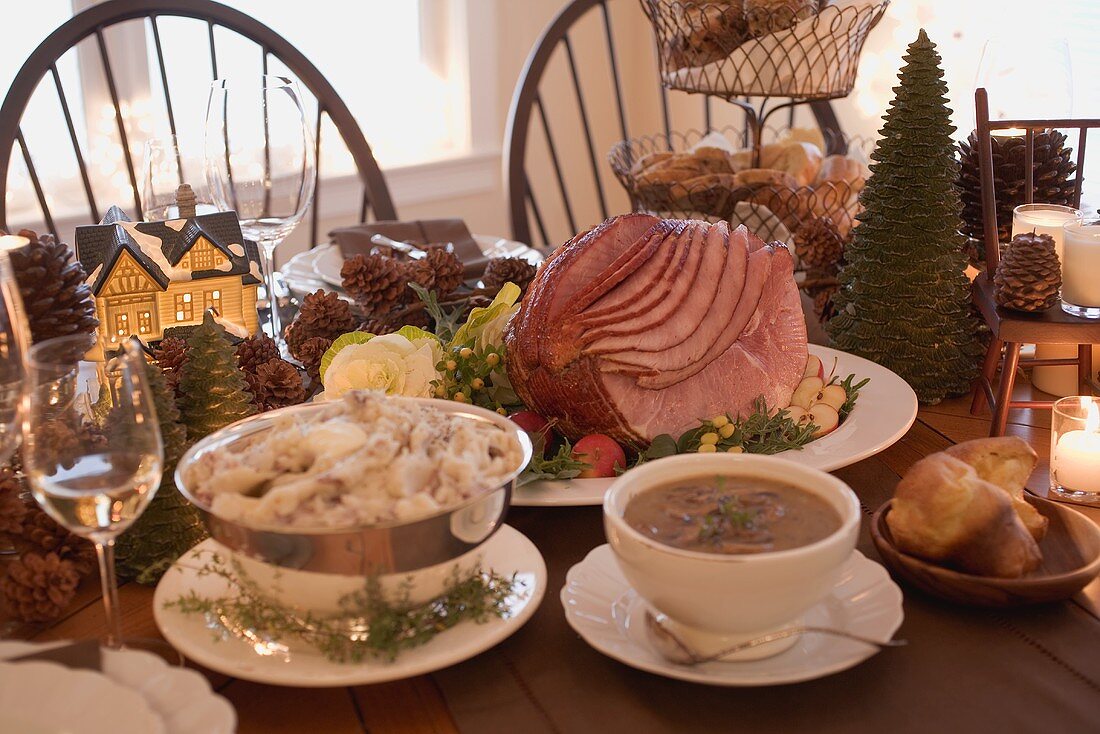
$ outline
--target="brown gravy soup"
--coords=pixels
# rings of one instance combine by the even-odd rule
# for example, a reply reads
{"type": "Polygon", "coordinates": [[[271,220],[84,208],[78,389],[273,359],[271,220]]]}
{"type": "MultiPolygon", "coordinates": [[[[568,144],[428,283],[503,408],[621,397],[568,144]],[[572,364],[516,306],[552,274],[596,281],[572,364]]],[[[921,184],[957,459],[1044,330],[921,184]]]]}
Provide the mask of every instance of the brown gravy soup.
{"type": "Polygon", "coordinates": [[[788,484],[762,479],[715,476],[694,478],[648,489],[631,498],[625,510],[624,519],[631,527],[661,543],[687,550],[720,554],[740,554],[784,550],[807,545],[826,538],[841,527],[841,516],[831,505],[817,495],[788,484]]]}

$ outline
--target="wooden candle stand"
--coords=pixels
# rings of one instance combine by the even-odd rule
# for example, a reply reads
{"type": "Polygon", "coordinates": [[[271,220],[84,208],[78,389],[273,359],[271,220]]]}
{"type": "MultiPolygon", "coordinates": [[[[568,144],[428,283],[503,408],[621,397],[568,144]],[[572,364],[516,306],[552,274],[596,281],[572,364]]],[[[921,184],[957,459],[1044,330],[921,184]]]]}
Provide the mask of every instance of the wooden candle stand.
{"type": "Polygon", "coordinates": [[[1013,401],[1011,397],[1018,370],[1023,367],[1076,365],[1082,394],[1100,390],[1096,381],[1091,349],[1092,343],[1100,343],[1100,321],[1078,318],[1064,312],[1059,303],[1040,313],[1024,313],[998,307],[995,300],[993,279],[999,259],[1000,247],[997,230],[991,134],[993,130],[1023,129],[1025,136],[1026,203],[1034,203],[1034,139],[1036,131],[1051,128],[1063,129],[1072,128],[1079,131],[1073,206],[1080,209],[1087,130],[1100,127],[1100,119],[1009,120],[990,121],[987,91],[980,87],[975,94],[986,270],[973,281],[972,296],[992,334],[980,375],[974,382],[971,414],[979,414],[987,401],[992,410],[990,436],[1004,435],[1009,409],[1051,408],[1053,401],[1013,401]],[[1041,344],[1078,344],[1078,357],[1063,359],[1020,359],[1020,350],[1024,343],[1041,344]],[[1001,373],[999,384],[993,386],[999,365],[1001,373]]]}

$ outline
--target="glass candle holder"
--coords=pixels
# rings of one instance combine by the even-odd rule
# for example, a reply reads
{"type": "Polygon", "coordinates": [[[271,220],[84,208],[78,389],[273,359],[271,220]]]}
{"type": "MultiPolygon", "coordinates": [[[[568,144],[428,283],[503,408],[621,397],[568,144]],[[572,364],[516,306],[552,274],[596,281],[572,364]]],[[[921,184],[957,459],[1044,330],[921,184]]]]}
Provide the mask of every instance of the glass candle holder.
{"type": "Polygon", "coordinates": [[[1053,204],[1035,203],[1019,205],[1013,211],[1012,236],[1028,232],[1039,234],[1047,234],[1053,238],[1060,262],[1064,263],[1064,225],[1083,218],[1083,211],[1071,207],[1053,204]]]}
{"type": "Polygon", "coordinates": [[[1062,309],[1066,312],[1079,317],[1094,319],[1100,318],[1100,218],[1093,217],[1068,222],[1063,225],[1064,256],[1062,260],[1062,309]]]}
{"type": "Polygon", "coordinates": [[[1073,501],[1094,503],[1100,500],[1100,398],[1081,396],[1061,398],[1053,405],[1050,471],[1050,492],[1060,498],[1073,501]]]}

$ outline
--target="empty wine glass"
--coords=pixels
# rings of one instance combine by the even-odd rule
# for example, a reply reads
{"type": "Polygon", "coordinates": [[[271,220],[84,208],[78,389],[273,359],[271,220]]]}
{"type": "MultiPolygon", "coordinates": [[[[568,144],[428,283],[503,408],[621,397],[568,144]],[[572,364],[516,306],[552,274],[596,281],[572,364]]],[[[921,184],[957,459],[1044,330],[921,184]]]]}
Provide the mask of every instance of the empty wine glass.
{"type": "Polygon", "coordinates": [[[215,80],[211,87],[207,111],[205,141],[206,175],[214,201],[221,209],[237,211],[244,235],[258,243],[264,258],[272,335],[285,351],[277,303],[273,252],[298,224],[313,199],[315,179],[315,153],[297,85],[289,78],[273,75],[259,77],[215,80]]]}
{"type": "Polygon", "coordinates": [[[21,438],[21,423],[20,408],[22,403],[23,379],[25,374],[24,359],[28,337],[28,330],[19,289],[14,277],[7,250],[0,250],[0,464],[6,463],[18,446],[21,438]]]}
{"type": "Polygon", "coordinates": [[[177,190],[181,183],[189,184],[196,196],[198,214],[209,213],[216,210],[205,177],[205,163],[203,140],[197,136],[193,139],[171,135],[148,139],[145,144],[141,172],[141,202],[144,220],[149,221],[174,219],[180,217],[177,202],[177,190]]]}
{"type": "Polygon", "coordinates": [[[105,364],[84,361],[97,342],[90,334],[46,340],[28,350],[24,421],[24,464],[34,498],[53,519],[72,532],[94,541],[97,553],[108,627],[107,646],[118,649],[122,642],[114,559],[114,542],[145,510],[160,483],[163,459],[162,443],[153,401],[144,371],[144,355],[137,339],[127,341],[121,353],[105,364]]]}

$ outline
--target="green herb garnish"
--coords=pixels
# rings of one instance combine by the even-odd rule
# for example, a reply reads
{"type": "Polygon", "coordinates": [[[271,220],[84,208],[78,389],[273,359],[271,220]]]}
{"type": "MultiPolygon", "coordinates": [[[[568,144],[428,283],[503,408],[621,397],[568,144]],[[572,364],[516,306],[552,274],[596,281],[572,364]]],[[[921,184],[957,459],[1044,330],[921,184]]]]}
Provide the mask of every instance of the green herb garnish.
{"type": "Polygon", "coordinates": [[[517,481],[517,486],[521,486],[530,482],[538,480],[563,480],[576,478],[580,473],[589,467],[588,463],[572,458],[572,446],[568,440],[563,439],[562,443],[554,454],[549,457],[543,457],[541,441],[537,440],[531,460],[526,468],[517,481]]]}
{"type": "Polygon", "coordinates": [[[395,599],[386,599],[377,577],[368,578],[362,590],[350,594],[340,601],[342,614],[331,617],[318,616],[280,603],[269,597],[234,559],[228,566],[220,554],[197,550],[192,557],[208,554],[212,558],[197,571],[199,576],[217,576],[223,578],[236,593],[223,597],[207,598],[191,592],[165,604],[186,614],[204,614],[211,627],[252,642],[298,639],[315,647],[328,659],[338,662],[359,662],[368,657],[392,660],[403,650],[424,644],[441,632],[467,620],[483,623],[494,617],[503,618],[509,615],[509,599],[520,593],[523,582],[481,569],[460,578],[456,565],[443,594],[425,604],[409,604],[409,589],[406,585],[395,599]]]}

